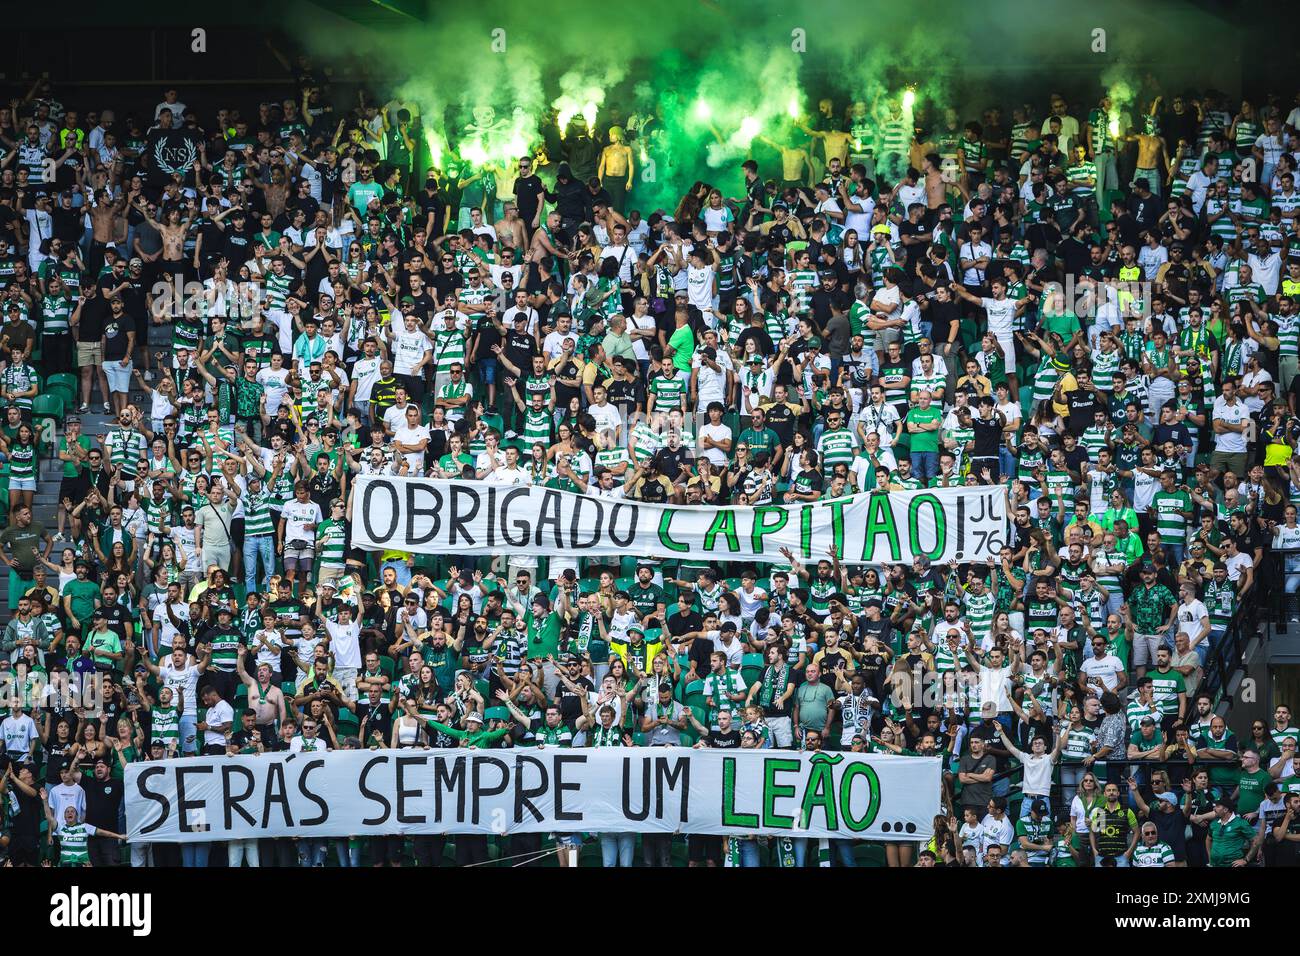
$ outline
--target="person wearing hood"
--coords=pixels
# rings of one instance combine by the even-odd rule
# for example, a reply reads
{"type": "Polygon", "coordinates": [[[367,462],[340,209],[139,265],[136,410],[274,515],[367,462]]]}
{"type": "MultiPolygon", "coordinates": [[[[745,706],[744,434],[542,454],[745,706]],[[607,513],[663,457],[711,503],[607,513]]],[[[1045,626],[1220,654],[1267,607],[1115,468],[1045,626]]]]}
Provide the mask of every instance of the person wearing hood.
{"type": "Polygon", "coordinates": [[[545,192],[545,198],[556,205],[556,211],[560,214],[562,229],[571,236],[577,226],[589,218],[590,204],[590,194],[585,184],[574,176],[572,168],[568,162],[559,164],[554,190],[545,192]]]}

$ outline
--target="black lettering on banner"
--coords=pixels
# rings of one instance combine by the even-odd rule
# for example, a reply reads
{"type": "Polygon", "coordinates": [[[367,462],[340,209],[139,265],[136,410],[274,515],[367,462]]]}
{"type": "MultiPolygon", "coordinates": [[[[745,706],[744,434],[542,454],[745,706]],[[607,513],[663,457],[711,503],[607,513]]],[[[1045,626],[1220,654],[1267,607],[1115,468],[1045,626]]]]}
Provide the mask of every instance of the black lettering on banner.
{"type": "Polygon", "coordinates": [[[487,491],[487,512],[488,516],[487,527],[487,546],[490,548],[496,548],[496,517],[497,513],[496,500],[496,484],[489,484],[487,491]]]}
{"type": "Polygon", "coordinates": [[[406,803],[408,799],[419,799],[422,795],[424,790],[408,788],[405,784],[405,773],[407,767],[423,767],[427,765],[425,757],[398,757],[396,763],[396,781],[397,823],[403,823],[420,824],[425,822],[426,818],[423,814],[407,814],[406,809],[406,803]]]}
{"type": "Polygon", "coordinates": [[[564,769],[568,764],[584,764],[588,761],[585,755],[557,755],[553,756],[552,771],[554,782],[553,790],[554,796],[554,816],[557,821],[582,821],[582,812],[565,811],[564,806],[564,793],[569,792],[576,792],[581,790],[581,784],[563,781],[564,769]]]}
{"type": "Polygon", "coordinates": [[[272,804],[279,804],[284,828],[292,828],[294,824],[285,780],[283,763],[277,761],[269,764],[262,816],[264,828],[271,828],[270,817],[272,804]]]}
{"type": "Polygon", "coordinates": [[[634,761],[630,756],[624,756],[622,762],[622,811],[626,819],[637,821],[643,821],[649,816],[650,798],[651,759],[646,758],[641,759],[641,801],[639,810],[633,810],[631,803],[631,768],[634,761]]]}
{"type": "Polygon", "coordinates": [[[690,784],[690,770],[691,762],[689,757],[679,757],[670,763],[670,757],[656,757],[656,818],[662,820],[665,816],[664,798],[666,792],[676,790],[679,782],[681,786],[680,821],[684,825],[688,819],[690,784]]]}
{"type": "Polygon", "coordinates": [[[463,536],[465,545],[472,547],[477,543],[465,526],[477,515],[481,504],[477,489],[453,484],[450,496],[450,511],[448,533],[448,546],[457,547],[457,531],[463,536]],[[469,498],[470,505],[467,511],[462,511],[460,504],[461,498],[469,498]]]}
{"type": "Polygon", "coordinates": [[[405,547],[427,543],[436,537],[440,528],[440,515],[443,505],[442,494],[438,489],[419,482],[409,482],[405,484],[406,494],[405,547]],[[428,533],[416,537],[417,518],[427,515],[432,519],[428,533]],[[420,507],[417,503],[417,495],[429,495],[432,499],[432,504],[428,507],[420,507]]]}
{"type": "Polygon", "coordinates": [[[635,540],[639,521],[639,507],[634,504],[619,502],[612,507],[608,520],[607,533],[611,541],[620,548],[626,548],[631,546],[635,540]],[[629,519],[628,526],[622,535],[619,531],[619,520],[621,512],[627,512],[629,519]]]}
{"type": "Polygon", "coordinates": [[[233,818],[232,811],[237,812],[249,826],[257,826],[256,818],[240,805],[253,794],[255,787],[255,776],[248,768],[238,765],[225,765],[221,768],[224,799],[224,826],[228,831],[233,829],[233,818]],[[232,778],[239,775],[244,781],[243,792],[238,794],[232,793],[232,778]]]}
{"type": "Polygon", "coordinates": [[[570,521],[569,540],[569,547],[575,550],[585,550],[599,544],[604,532],[604,507],[600,499],[584,495],[576,495],[573,499],[573,504],[570,521]],[[588,506],[594,507],[596,514],[594,519],[587,524],[591,529],[591,539],[587,541],[579,541],[580,530],[583,526],[582,517],[583,509],[588,506]]]}
{"type": "Polygon", "coordinates": [[[210,830],[210,826],[206,819],[195,825],[191,826],[189,822],[189,814],[191,810],[204,808],[207,801],[186,799],[185,780],[187,775],[207,775],[213,773],[214,768],[208,764],[197,766],[179,766],[175,767],[176,789],[179,819],[178,824],[181,831],[200,831],[205,832],[210,830]]]}
{"type": "Polygon", "coordinates": [[[499,514],[495,517],[499,520],[503,543],[511,547],[518,548],[526,547],[530,543],[531,535],[531,529],[526,519],[519,520],[513,529],[519,533],[519,537],[512,537],[510,533],[511,529],[508,523],[508,514],[511,503],[518,497],[529,497],[529,486],[514,487],[502,495],[499,514]]]}
{"type": "Polygon", "coordinates": [[[367,761],[363,767],[358,779],[358,788],[363,797],[380,805],[383,809],[377,817],[364,818],[361,824],[365,826],[378,826],[387,822],[392,812],[392,805],[382,793],[371,789],[368,785],[368,775],[375,766],[388,763],[388,756],[377,756],[367,761]]]}
{"type": "Polygon", "coordinates": [[[463,761],[439,756],[435,758],[435,822],[441,822],[443,818],[443,798],[445,792],[454,790],[456,794],[456,822],[463,822],[465,818],[466,789],[465,784],[465,766],[463,761]]]}
{"type": "Polygon", "coordinates": [[[368,481],[362,500],[362,512],[361,516],[367,539],[382,544],[391,540],[397,529],[400,517],[399,498],[396,486],[391,482],[380,479],[368,481]],[[387,529],[383,531],[377,531],[371,520],[376,516],[378,509],[375,499],[380,492],[388,496],[387,511],[389,522],[387,529]]]}
{"type": "Polygon", "coordinates": [[[164,794],[151,791],[147,785],[152,778],[165,776],[166,768],[159,766],[154,766],[141,771],[136,780],[137,793],[142,797],[158,804],[160,808],[157,819],[140,830],[141,835],[151,833],[163,827],[168,820],[171,810],[171,803],[164,794]]]}
{"type": "Polygon", "coordinates": [[[535,822],[542,822],[544,817],[531,798],[543,796],[548,788],[548,774],[544,762],[532,756],[520,754],[516,756],[515,773],[515,787],[514,820],[516,824],[523,822],[523,811],[526,807],[535,822]],[[524,765],[534,767],[538,772],[540,780],[536,787],[528,787],[524,781],[524,765]]]}
{"type": "Polygon", "coordinates": [[[560,493],[552,490],[545,490],[534,527],[534,541],[539,548],[543,546],[544,529],[549,526],[552,530],[556,549],[564,550],[564,543],[562,537],[560,512],[562,500],[560,493]]]}
{"type": "Polygon", "coordinates": [[[482,798],[497,795],[504,792],[510,780],[509,768],[502,759],[484,756],[470,758],[472,763],[471,772],[473,799],[471,822],[476,825],[480,822],[482,798]],[[491,787],[486,786],[483,780],[483,769],[490,766],[498,771],[500,775],[499,783],[491,787]]]}
{"type": "Polygon", "coordinates": [[[315,826],[325,823],[329,816],[329,807],[323,799],[308,787],[308,777],[311,772],[323,766],[325,762],[323,758],[317,758],[309,761],[304,765],[298,778],[298,788],[301,795],[317,805],[320,810],[320,816],[300,820],[300,826],[315,826]]]}

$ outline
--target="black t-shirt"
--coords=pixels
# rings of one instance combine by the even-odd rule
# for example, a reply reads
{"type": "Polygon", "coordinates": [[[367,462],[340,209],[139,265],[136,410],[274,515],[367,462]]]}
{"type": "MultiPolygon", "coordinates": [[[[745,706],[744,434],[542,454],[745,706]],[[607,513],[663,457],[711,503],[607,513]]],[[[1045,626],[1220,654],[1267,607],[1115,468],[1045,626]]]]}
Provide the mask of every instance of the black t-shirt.
{"type": "Polygon", "coordinates": [[[118,636],[124,642],[127,638],[127,627],[130,620],[130,614],[121,604],[115,604],[99,607],[97,611],[103,614],[109,626],[118,636]]]}
{"type": "Polygon", "coordinates": [[[430,215],[433,223],[429,238],[436,238],[442,234],[446,218],[445,212],[446,204],[436,192],[431,196],[427,190],[421,190],[415,196],[421,215],[421,220],[417,226],[429,221],[430,215]]]}
{"type": "Polygon", "coordinates": [[[518,177],[515,181],[514,191],[520,216],[529,228],[539,205],[540,198],[545,189],[544,185],[538,176],[534,174],[527,177],[518,177]]]}
{"type": "Polygon", "coordinates": [[[93,298],[84,299],[81,316],[77,328],[77,341],[85,343],[98,343],[104,335],[106,320],[111,306],[101,293],[93,298]]]}
{"type": "Polygon", "coordinates": [[[996,457],[1001,444],[1002,428],[1001,422],[996,415],[986,420],[977,415],[971,419],[974,433],[974,448],[973,457],[996,457]]]}
{"type": "Polygon", "coordinates": [[[120,315],[115,316],[111,313],[105,317],[104,332],[104,361],[119,361],[128,356],[129,335],[137,331],[135,322],[123,309],[120,315]]]}
{"type": "Polygon", "coordinates": [[[368,716],[369,721],[365,728],[365,738],[362,742],[364,746],[368,745],[371,737],[377,735],[381,742],[381,746],[387,747],[390,739],[393,716],[388,706],[385,702],[372,707],[368,698],[357,702],[356,716],[359,723],[365,721],[368,716]]]}
{"type": "MultiPolygon", "coordinates": [[[[557,687],[556,698],[563,720],[571,725],[582,713],[581,697],[573,692],[565,682],[560,682],[557,687]]],[[[586,692],[594,691],[594,685],[586,677],[581,677],[573,682],[576,686],[586,692]]]]}
{"type": "Polygon", "coordinates": [[[702,740],[707,747],[719,749],[735,749],[740,747],[741,741],[741,732],[733,728],[727,732],[711,731],[702,740]]]}
{"type": "Polygon", "coordinates": [[[119,814],[123,798],[123,781],[111,779],[103,781],[93,777],[81,783],[85,793],[86,811],[85,822],[97,828],[118,831],[119,825],[119,814]]]}
{"type": "Polygon", "coordinates": [[[690,462],[692,458],[691,451],[684,445],[679,445],[676,450],[666,446],[660,449],[652,460],[658,464],[660,474],[675,482],[680,478],[682,466],[690,462]]]}

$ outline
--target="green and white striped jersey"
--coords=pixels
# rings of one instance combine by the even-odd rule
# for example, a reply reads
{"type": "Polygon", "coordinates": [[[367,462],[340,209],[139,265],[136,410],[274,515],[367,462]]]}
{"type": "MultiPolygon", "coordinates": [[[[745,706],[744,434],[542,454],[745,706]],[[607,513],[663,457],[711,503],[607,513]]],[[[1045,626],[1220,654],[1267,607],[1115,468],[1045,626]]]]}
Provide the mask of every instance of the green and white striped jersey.
{"type": "Polygon", "coordinates": [[[321,546],[319,564],[321,568],[336,569],[341,569],[345,567],[345,550],[347,534],[346,523],[327,518],[317,529],[317,539],[321,546]]]}

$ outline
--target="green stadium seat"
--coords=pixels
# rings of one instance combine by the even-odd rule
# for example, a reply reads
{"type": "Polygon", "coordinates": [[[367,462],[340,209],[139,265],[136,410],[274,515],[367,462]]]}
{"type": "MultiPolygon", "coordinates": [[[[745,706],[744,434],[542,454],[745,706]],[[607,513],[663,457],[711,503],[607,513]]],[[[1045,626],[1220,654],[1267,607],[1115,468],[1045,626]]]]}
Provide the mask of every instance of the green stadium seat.
{"type": "Polygon", "coordinates": [[[76,375],[71,373],[53,373],[45,378],[45,385],[47,389],[52,386],[58,385],[67,388],[75,395],[77,391],[79,383],[76,375]]]}
{"type": "Polygon", "coordinates": [[[76,392],[62,383],[48,383],[44,386],[43,393],[45,394],[56,395],[63,399],[64,407],[69,410],[76,405],[76,392]]]}
{"type": "Polygon", "coordinates": [[[510,714],[508,709],[503,706],[495,706],[485,709],[484,714],[486,720],[500,720],[505,721],[510,719],[510,714]]]}

